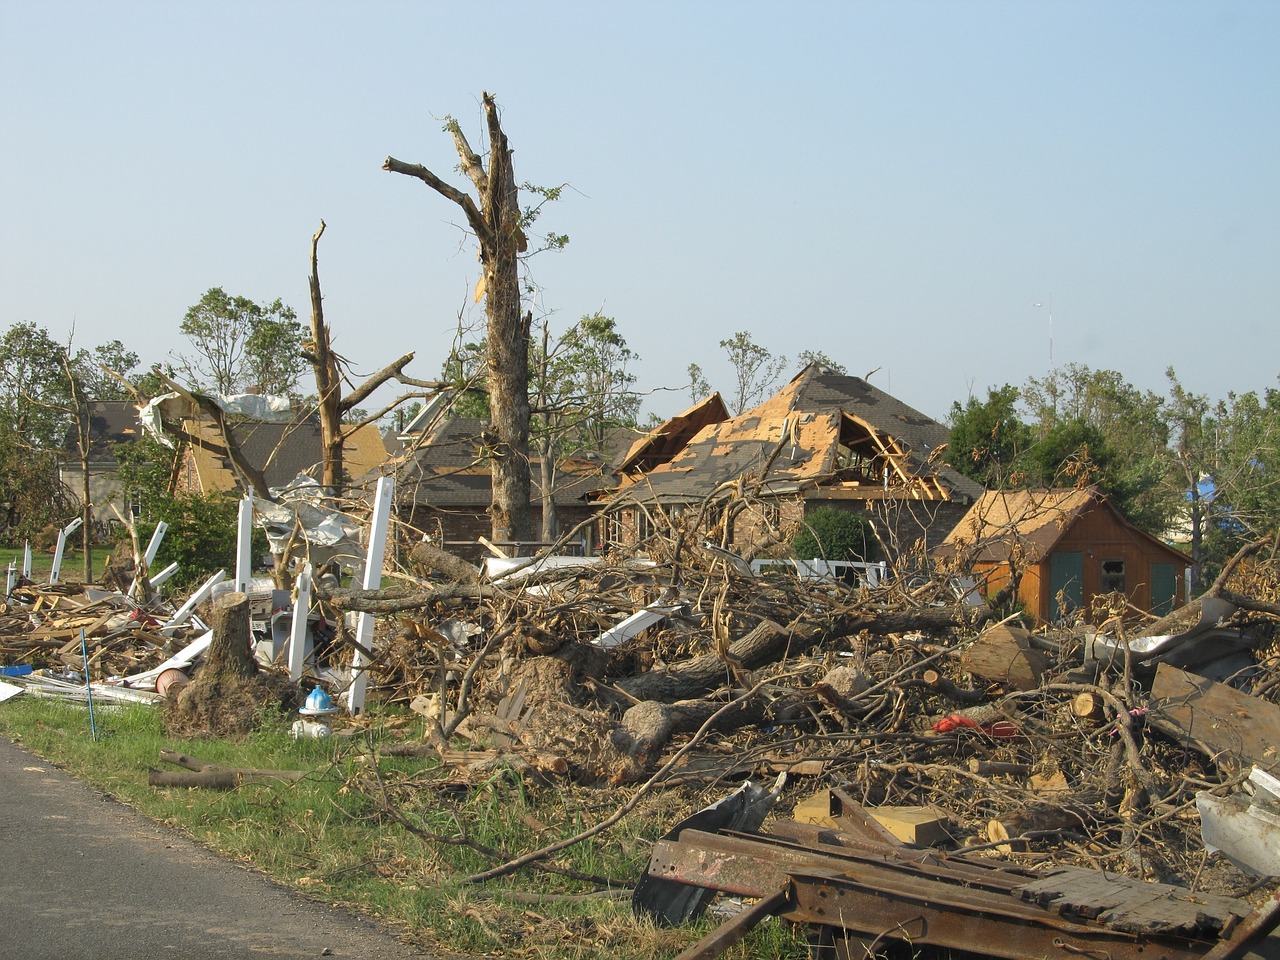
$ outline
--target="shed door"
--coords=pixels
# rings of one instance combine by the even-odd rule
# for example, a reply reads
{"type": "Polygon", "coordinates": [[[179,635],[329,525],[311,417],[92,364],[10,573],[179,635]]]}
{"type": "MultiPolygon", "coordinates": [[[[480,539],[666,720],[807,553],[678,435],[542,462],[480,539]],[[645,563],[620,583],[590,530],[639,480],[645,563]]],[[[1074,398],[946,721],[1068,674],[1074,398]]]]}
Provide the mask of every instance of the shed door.
{"type": "Polygon", "coordinates": [[[1050,555],[1050,620],[1057,622],[1083,606],[1083,552],[1056,552],[1050,555]]]}
{"type": "Polygon", "coordinates": [[[1151,612],[1158,616],[1163,616],[1172,612],[1177,594],[1177,572],[1176,565],[1172,563],[1152,563],[1151,568],[1151,612]]]}

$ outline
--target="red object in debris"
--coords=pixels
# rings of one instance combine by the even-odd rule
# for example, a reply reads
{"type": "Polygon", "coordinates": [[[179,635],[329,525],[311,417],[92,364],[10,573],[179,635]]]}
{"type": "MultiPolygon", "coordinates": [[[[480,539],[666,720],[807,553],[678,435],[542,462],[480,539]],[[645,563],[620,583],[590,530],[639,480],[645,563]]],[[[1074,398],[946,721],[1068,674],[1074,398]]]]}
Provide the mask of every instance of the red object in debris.
{"type": "Polygon", "coordinates": [[[979,728],[979,724],[975,721],[969,718],[959,714],[953,714],[938,721],[932,726],[932,730],[937,733],[944,733],[963,728],[979,728]]]}
{"type": "Polygon", "coordinates": [[[936,733],[944,733],[960,730],[969,729],[986,734],[994,738],[1011,738],[1018,735],[1018,728],[1013,722],[1006,720],[995,720],[979,723],[961,714],[952,714],[938,721],[931,728],[936,733]]]}
{"type": "Polygon", "coordinates": [[[159,621],[136,607],[130,614],[130,620],[141,624],[147,627],[154,627],[159,625],[159,621]]]}
{"type": "Polygon", "coordinates": [[[997,720],[981,724],[979,728],[993,738],[1011,738],[1018,735],[1018,728],[1013,722],[1006,720],[997,720]]]}

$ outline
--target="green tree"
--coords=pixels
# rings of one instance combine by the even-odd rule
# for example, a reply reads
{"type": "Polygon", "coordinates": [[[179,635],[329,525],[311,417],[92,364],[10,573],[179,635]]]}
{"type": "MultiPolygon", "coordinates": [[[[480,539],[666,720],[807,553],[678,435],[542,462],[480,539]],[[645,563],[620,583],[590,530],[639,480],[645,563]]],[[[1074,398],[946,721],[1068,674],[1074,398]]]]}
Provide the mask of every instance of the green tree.
{"type": "Polygon", "coordinates": [[[278,300],[260,305],[244,297],[228,295],[221,287],[210,288],[185,314],[179,330],[192,344],[193,352],[175,357],[179,370],[195,386],[225,394],[231,394],[253,389],[263,393],[286,394],[294,390],[306,362],[302,349],[303,328],[292,309],[278,300]]]}
{"type": "Polygon", "coordinates": [[[116,339],[87,350],[78,350],[74,362],[88,399],[94,401],[109,401],[128,400],[131,395],[125,384],[112,373],[127,381],[134,380],[140,360],[139,355],[126,347],[120,340],[116,339]]]}
{"type": "MultiPolygon", "coordinates": [[[[177,592],[206,579],[220,569],[233,569],[236,557],[237,522],[239,498],[220,492],[210,494],[184,494],[160,499],[154,503],[151,515],[138,525],[137,531],[140,544],[146,544],[160,520],[168,524],[168,529],[156,557],[155,568],[160,569],[174,562],[179,564],[179,572],[171,583],[177,592]]],[[[260,530],[254,529],[254,550],[260,554],[266,551],[265,534],[260,530]]]]}
{"type": "Polygon", "coordinates": [[[615,319],[598,312],[585,316],[553,341],[548,326],[544,321],[539,345],[535,346],[530,364],[531,374],[532,434],[540,462],[542,499],[542,540],[553,540],[560,534],[554,495],[561,484],[562,467],[569,458],[586,456],[601,460],[607,452],[607,440],[613,428],[635,426],[640,400],[634,389],[635,377],[627,368],[637,358],[618,329],[615,319]]]}
{"type": "Polygon", "coordinates": [[[834,373],[842,375],[847,375],[847,368],[832,359],[822,351],[804,350],[799,353],[797,358],[802,368],[815,364],[824,367],[834,373]]]}
{"type": "Polygon", "coordinates": [[[957,401],[953,403],[949,417],[950,433],[948,449],[948,461],[953,468],[989,488],[1016,486],[1023,481],[1017,463],[1031,444],[1032,431],[1020,419],[1016,409],[1020,394],[1017,387],[1006,384],[998,388],[988,388],[988,397],[984,402],[971,395],[963,406],[957,401]]]}
{"type": "Polygon", "coordinates": [[[1039,379],[1031,378],[1023,388],[1023,400],[1038,428],[1040,450],[1033,455],[1041,476],[1056,473],[1047,459],[1056,451],[1065,455],[1063,465],[1081,464],[1082,448],[1064,449],[1072,438],[1089,445],[1089,455],[1094,467],[1094,478],[1124,516],[1138,527],[1157,536],[1165,530],[1180,505],[1164,482],[1170,468],[1170,429],[1163,397],[1133,387],[1115,370],[1093,370],[1083,364],[1070,364],[1039,379]]]}
{"type": "Polygon", "coordinates": [[[871,521],[865,515],[831,506],[822,506],[806,514],[804,522],[792,540],[792,550],[797,559],[823,559],[831,561],[852,561],[871,562],[880,558],[880,548],[871,521]]]}
{"type": "Polygon", "coordinates": [[[766,399],[773,391],[779,377],[787,365],[787,358],[781,355],[775,356],[767,348],[755,343],[749,331],[740,331],[731,338],[720,341],[720,346],[726,351],[736,380],[730,412],[735,416],[766,399]]]}
{"type": "Polygon", "coordinates": [[[691,404],[696,404],[710,396],[713,390],[702,369],[697,363],[690,363],[687,369],[691,404]]]}
{"type": "Polygon", "coordinates": [[[1170,382],[1170,419],[1174,434],[1174,468],[1169,475],[1169,485],[1184,504],[1183,514],[1190,539],[1194,578],[1200,586],[1212,580],[1225,561],[1247,541],[1280,532],[1280,391],[1273,387],[1261,393],[1230,394],[1215,403],[1184,388],[1171,367],[1166,373],[1170,382]]]}
{"type": "Polygon", "coordinates": [[[53,340],[45,329],[30,323],[16,323],[0,337],[0,367],[6,374],[0,378],[0,500],[5,506],[5,525],[20,538],[28,538],[50,523],[65,521],[72,511],[71,502],[59,476],[59,463],[67,432],[72,425],[73,395],[67,375],[66,348],[53,340]]]}

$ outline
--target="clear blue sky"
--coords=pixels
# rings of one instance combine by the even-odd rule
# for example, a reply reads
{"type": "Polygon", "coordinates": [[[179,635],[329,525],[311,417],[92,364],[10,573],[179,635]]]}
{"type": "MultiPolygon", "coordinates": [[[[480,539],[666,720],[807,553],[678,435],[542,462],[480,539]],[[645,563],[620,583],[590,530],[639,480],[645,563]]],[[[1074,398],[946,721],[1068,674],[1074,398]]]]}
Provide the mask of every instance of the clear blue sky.
{"type": "Polygon", "coordinates": [[[320,271],[336,348],[365,373],[412,349],[418,376],[436,377],[478,271],[456,207],[419,183],[379,169],[385,155],[424,164],[465,188],[442,117],[457,116],[476,147],[482,143],[481,91],[497,95],[521,180],[572,185],[542,224],[572,237],[568,249],[532,261],[542,303],[560,326],[598,309],[614,317],[636,353],[642,388],[675,387],[645,404],[665,416],[687,405],[686,365],[697,361],[720,390],[732,387],[719,342],[744,329],[776,354],[818,349],[940,420],[955,399],[1047,371],[1049,355],[1048,299],[1053,298],[1053,361],[1118,370],[1138,387],[1165,392],[1164,368],[1175,365],[1186,386],[1214,397],[1277,385],[1280,344],[1280,2],[928,2],[736,3],[122,2],[0,1],[0,325],[32,321],[85,347],[117,337],[152,363],[186,347],[177,329],[185,310],[213,285],[261,302],[281,297],[306,320],[309,237],[325,218],[320,271]]]}

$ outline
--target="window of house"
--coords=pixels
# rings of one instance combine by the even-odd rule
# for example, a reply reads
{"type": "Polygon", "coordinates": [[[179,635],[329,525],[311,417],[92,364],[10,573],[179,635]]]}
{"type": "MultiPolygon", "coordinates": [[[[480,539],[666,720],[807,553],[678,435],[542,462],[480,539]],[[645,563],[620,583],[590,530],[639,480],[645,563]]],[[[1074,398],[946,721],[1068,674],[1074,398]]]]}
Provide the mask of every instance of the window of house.
{"type": "Polygon", "coordinates": [[[1123,560],[1102,560],[1101,587],[1101,592],[1125,592],[1125,564],[1123,560]]]}

